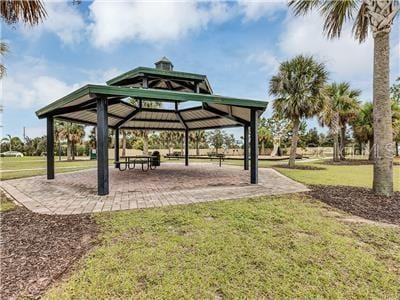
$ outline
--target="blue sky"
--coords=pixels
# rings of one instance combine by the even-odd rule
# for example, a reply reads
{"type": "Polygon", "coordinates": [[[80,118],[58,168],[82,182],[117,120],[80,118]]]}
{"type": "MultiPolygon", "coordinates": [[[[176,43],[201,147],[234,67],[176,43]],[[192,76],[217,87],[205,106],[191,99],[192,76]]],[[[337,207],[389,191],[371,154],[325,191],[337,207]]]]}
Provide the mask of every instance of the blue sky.
{"type": "MultiPolygon", "coordinates": [[[[1,24],[1,39],[9,43],[10,52],[4,59],[7,69],[7,75],[1,82],[1,99],[4,109],[2,118],[4,134],[22,136],[22,129],[25,125],[27,135],[31,137],[45,134],[45,122],[36,118],[34,111],[75,89],[87,83],[102,83],[116,75],[139,66],[152,66],[157,59],[166,55],[174,64],[175,70],[199,73],[207,75],[215,93],[223,95],[258,99],[272,102],[272,98],[268,94],[268,82],[281,62],[298,54],[312,54],[327,65],[332,81],[350,81],[353,87],[362,90],[361,101],[372,101],[372,62],[373,44],[371,38],[361,45],[352,39],[350,26],[346,27],[340,40],[328,41],[322,34],[321,18],[316,14],[305,17],[294,17],[288,10],[284,1],[197,2],[167,1],[130,2],[126,1],[105,1],[83,2],[79,5],[72,5],[72,1],[45,1],[48,17],[43,24],[33,28],[17,24],[13,26],[1,24]]],[[[391,81],[400,73],[399,63],[400,57],[399,18],[398,17],[391,33],[391,81]]],[[[310,126],[315,126],[317,122],[310,120],[310,126]]],[[[231,131],[238,135],[241,131],[231,131]]]]}

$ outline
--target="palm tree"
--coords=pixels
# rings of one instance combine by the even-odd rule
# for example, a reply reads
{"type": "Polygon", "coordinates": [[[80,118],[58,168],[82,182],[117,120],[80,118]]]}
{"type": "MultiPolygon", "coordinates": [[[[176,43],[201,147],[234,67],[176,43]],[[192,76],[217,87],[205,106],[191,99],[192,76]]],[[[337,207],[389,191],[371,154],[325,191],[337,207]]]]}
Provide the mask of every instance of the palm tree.
{"type": "MultiPolygon", "coordinates": [[[[2,0],[0,3],[0,16],[6,23],[11,24],[21,21],[26,24],[33,26],[39,24],[46,16],[46,12],[43,4],[41,0],[2,0]]],[[[9,49],[7,44],[3,42],[0,42],[0,56],[4,56],[9,49]]],[[[0,64],[0,79],[5,75],[6,67],[2,64],[0,64]]]]}
{"type": "Polygon", "coordinates": [[[354,117],[359,106],[359,103],[357,99],[361,92],[360,90],[351,90],[349,82],[343,82],[341,83],[333,83],[324,87],[324,100],[325,98],[324,106],[319,115],[319,119],[322,126],[328,126],[333,136],[334,143],[333,150],[333,160],[338,161],[343,158],[344,136],[346,127],[346,123],[354,117]],[[339,146],[339,133],[341,132],[342,145],[339,146]]]}
{"type": "Polygon", "coordinates": [[[196,151],[196,155],[198,156],[200,155],[199,146],[200,144],[205,142],[206,140],[206,135],[204,130],[198,130],[190,132],[189,138],[192,143],[194,143],[196,151]]]}
{"type": "MultiPolygon", "coordinates": [[[[141,130],[137,132],[139,132],[143,139],[143,154],[147,155],[148,153],[148,140],[149,130],[141,130]]],[[[162,106],[162,102],[158,101],[142,101],[142,106],[145,108],[159,108],[162,106]]],[[[134,105],[138,105],[139,102],[140,101],[133,98],[130,98],[128,101],[129,103],[134,105]]]]}
{"type": "Polygon", "coordinates": [[[278,74],[271,78],[269,86],[269,93],[277,97],[274,101],[273,106],[275,114],[279,115],[290,120],[293,126],[293,130],[289,164],[292,169],[295,165],[296,153],[301,119],[313,117],[321,110],[323,103],[322,91],[328,75],[323,63],[318,63],[312,56],[308,57],[300,55],[291,60],[281,63],[278,74]]]}
{"type": "Polygon", "coordinates": [[[264,118],[262,118],[259,123],[258,130],[258,141],[261,146],[261,152],[260,150],[261,155],[265,155],[265,144],[269,141],[271,140],[271,134],[267,128],[266,125],[266,119],[264,118]]]}
{"type": "Polygon", "coordinates": [[[368,37],[369,26],[373,34],[374,42],[374,71],[373,78],[374,132],[375,149],[376,153],[374,163],[373,189],[376,194],[388,196],[393,195],[393,155],[391,146],[393,142],[391,115],[391,104],[389,92],[389,80],[390,70],[389,61],[390,53],[389,36],[393,21],[399,9],[398,0],[345,0],[341,1],[319,0],[289,0],[289,7],[292,7],[296,15],[303,15],[316,8],[325,19],[323,30],[327,34],[328,38],[332,39],[340,36],[343,26],[346,21],[353,21],[353,32],[355,37],[359,42],[363,42],[368,37]]]}
{"type": "Polygon", "coordinates": [[[369,142],[369,160],[373,160],[374,158],[373,146],[374,144],[373,121],[373,103],[365,103],[361,108],[358,115],[356,119],[354,119],[351,123],[353,130],[354,137],[361,143],[369,142]]]}
{"type": "Polygon", "coordinates": [[[82,125],[74,124],[71,126],[70,137],[72,153],[72,160],[75,160],[76,148],[76,144],[78,144],[82,143],[82,140],[85,134],[84,126],[82,125]]]}

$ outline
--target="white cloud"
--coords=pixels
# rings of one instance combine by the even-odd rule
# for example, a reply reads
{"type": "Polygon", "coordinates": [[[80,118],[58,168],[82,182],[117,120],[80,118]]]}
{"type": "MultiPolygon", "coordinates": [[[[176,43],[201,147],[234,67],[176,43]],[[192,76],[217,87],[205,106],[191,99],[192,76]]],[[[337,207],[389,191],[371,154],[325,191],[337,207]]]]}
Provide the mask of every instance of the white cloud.
{"type": "Polygon", "coordinates": [[[370,37],[364,43],[360,44],[355,40],[351,33],[351,29],[349,25],[345,27],[340,38],[333,40],[328,40],[322,32],[323,24],[322,18],[316,14],[312,14],[304,17],[294,17],[290,14],[287,20],[284,31],[280,37],[279,47],[287,58],[300,54],[307,54],[314,55],[318,58],[326,63],[333,76],[342,80],[348,80],[353,77],[361,75],[372,74],[373,43],[370,37]]]}
{"type": "Polygon", "coordinates": [[[271,19],[275,18],[277,11],[287,9],[287,5],[286,1],[280,0],[271,0],[267,1],[263,0],[239,0],[239,7],[242,11],[246,21],[256,21],[261,18],[264,17],[271,19]]]}
{"type": "Polygon", "coordinates": [[[261,65],[261,70],[266,73],[271,75],[277,71],[280,63],[275,55],[268,51],[263,51],[263,52],[252,54],[248,57],[248,61],[257,63],[261,65]]]}
{"type": "Polygon", "coordinates": [[[2,94],[3,102],[5,109],[10,106],[17,108],[25,109],[33,107],[37,108],[48,104],[65,95],[75,89],[78,85],[69,85],[64,82],[53,77],[44,75],[30,78],[27,76],[17,76],[15,77],[7,76],[2,81],[2,88],[0,92],[2,94]]]}
{"type": "Polygon", "coordinates": [[[127,41],[137,40],[154,43],[162,43],[166,41],[177,40],[185,36],[189,33],[204,28],[211,22],[218,23],[226,21],[230,15],[230,9],[228,4],[216,2],[209,3],[170,1],[126,2],[113,2],[109,1],[105,2],[96,0],[90,6],[90,17],[92,21],[89,28],[92,36],[93,42],[95,46],[104,49],[113,48],[120,43],[127,41]]]}
{"type": "Polygon", "coordinates": [[[24,34],[30,37],[36,37],[45,32],[54,33],[64,44],[71,45],[78,43],[83,40],[87,32],[86,25],[83,17],[77,8],[78,7],[73,5],[68,1],[46,1],[45,6],[47,16],[41,24],[35,27],[23,27],[24,34]]]}

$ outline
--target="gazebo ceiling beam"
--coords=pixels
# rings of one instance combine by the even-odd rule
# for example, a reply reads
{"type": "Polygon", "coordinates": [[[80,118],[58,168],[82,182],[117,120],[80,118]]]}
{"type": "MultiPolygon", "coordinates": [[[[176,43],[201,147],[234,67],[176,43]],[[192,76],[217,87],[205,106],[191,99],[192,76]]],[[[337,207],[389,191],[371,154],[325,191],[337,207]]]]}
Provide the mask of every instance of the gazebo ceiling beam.
{"type": "Polygon", "coordinates": [[[124,129],[139,130],[149,130],[166,131],[184,131],[187,129],[181,128],[172,128],[154,127],[150,127],[152,128],[147,127],[133,126],[135,127],[127,126],[125,127],[120,127],[120,129],[124,129]]]}
{"type": "Polygon", "coordinates": [[[75,123],[83,124],[86,125],[97,126],[97,124],[95,122],[85,121],[69,117],[61,116],[56,116],[55,119],[62,121],[70,122],[75,123]]]}
{"type": "Polygon", "coordinates": [[[222,117],[224,117],[236,122],[240,123],[243,125],[250,125],[250,122],[247,121],[236,116],[229,114],[231,113],[224,112],[216,108],[210,106],[206,103],[203,103],[203,108],[208,111],[218,115],[222,117]]]}
{"type": "Polygon", "coordinates": [[[175,111],[179,121],[181,124],[185,129],[186,130],[188,130],[188,127],[179,111],[178,102],[175,102],[175,111]]]}
{"type": "Polygon", "coordinates": [[[153,119],[137,118],[132,118],[130,121],[148,122],[152,122],[152,123],[156,122],[163,123],[180,123],[180,121],[178,120],[165,120],[153,119]]]}
{"type": "Polygon", "coordinates": [[[223,125],[209,126],[203,127],[189,128],[189,131],[204,130],[215,129],[232,128],[237,127],[241,127],[244,125],[240,124],[233,124],[231,125],[223,125]]]}
{"type": "MultiPolygon", "coordinates": [[[[106,114],[110,117],[116,118],[119,119],[124,119],[124,117],[122,116],[116,115],[112,113],[107,112],[109,113],[106,114]]],[[[97,110],[95,109],[90,109],[89,111],[96,113],[97,113],[97,110]]]]}
{"type": "Polygon", "coordinates": [[[129,121],[137,114],[142,110],[138,108],[137,109],[130,113],[123,119],[114,126],[117,128],[118,128],[125,123],[129,121]]]}
{"type": "Polygon", "coordinates": [[[219,116],[208,116],[210,117],[206,117],[190,119],[185,120],[186,123],[189,123],[199,121],[206,121],[218,119],[223,119],[223,117],[219,116]]]}

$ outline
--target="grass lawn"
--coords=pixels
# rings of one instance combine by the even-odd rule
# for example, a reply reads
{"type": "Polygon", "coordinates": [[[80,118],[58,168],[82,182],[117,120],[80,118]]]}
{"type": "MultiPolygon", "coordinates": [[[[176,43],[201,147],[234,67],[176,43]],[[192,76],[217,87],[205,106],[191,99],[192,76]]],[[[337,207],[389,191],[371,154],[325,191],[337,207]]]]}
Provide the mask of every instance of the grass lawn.
{"type": "Polygon", "coordinates": [[[91,252],[67,281],[52,289],[47,295],[48,299],[72,298],[89,299],[107,299],[148,298],[166,299],[279,298],[332,298],[361,299],[367,298],[396,299],[400,296],[400,233],[398,229],[340,222],[319,202],[302,195],[266,197],[233,201],[224,201],[183,206],[103,214],[95,216],[103,229],[100,239],[100,245],[91,252]]]}
{"type": "MultiPolygon", "coordinates": [[[[0,158],[1,168],[1,179],[5,180],[46,174],[46,157],[37,157],[4,157],[0,158]]],[[[79,158],[79,160],[73,161],[69,161],[63,160],[61,161],[55,160],[55,169],[56,173],[70,172],[85,169],[92,168],[96,167],[96,160],[91,160],[79,158]]]]}
{"type": "MultiPolygon", "coordinates": [[[[323,162],[325,161],[314,161],[316,162],[305,163],[301,163],[301,165],[308,165],[323,168],[326,170],[309,170],[291,169],[275,167],[281,173],[297,181],[307,184],[336,185],[354,186],[372,188],[373,172],[373,165],[330,165],[323,162]]],[[[400,191],[400,165],[393,166],[394,182],[394,188],[396,191],[400,191]]]]}
{"type": "Polygon", "coordinates": [[[13,202],[8,199],[7,198],[3,193],[0,193],[0,212],[5,212],[14,209],[16,206],[13,202]]]}

